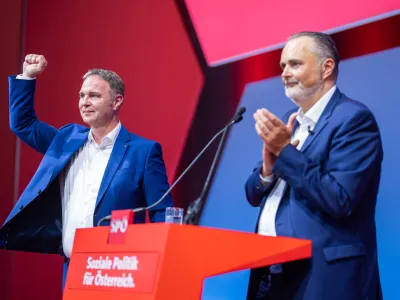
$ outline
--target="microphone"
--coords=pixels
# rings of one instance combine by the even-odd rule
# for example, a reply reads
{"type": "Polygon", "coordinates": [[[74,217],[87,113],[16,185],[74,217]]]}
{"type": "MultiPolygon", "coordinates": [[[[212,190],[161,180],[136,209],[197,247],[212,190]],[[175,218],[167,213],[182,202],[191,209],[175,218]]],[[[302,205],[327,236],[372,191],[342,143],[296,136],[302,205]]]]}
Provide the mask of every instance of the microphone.
{"type": "Polygon", "coordinates": [[[246,110],[246,107],[241,107],[236,113],[232,120],[222,130],[223,134],[221,138],[211,166],[205,183],[201,192],[200,196],[194,201],[190,204],[184,218],[184,224],[188,224],[197,225],[199,221],[201,212],[204,205],[204,198],[208,189],[216,164],[220,155],[225,138],[229,128],[234,124],[239,122],[243,119],[243,115],[246,110]]]}
{"type": "Polygon", "coordinates": [[[240,107],[233,118],[232,119],[230,123],[229,122],[227,126],[226,130],[227,129],[233,125],[233,124],[238,123],[243,119],[243,117],[242,115],[246,112],[246,108],[244,107],[240,107]]]}
{"type": "Polygon", "coordinates": [[[314,135],[314,131],[312,129],[311,131],[311,126],[308,126],[307,130],[310,135],[314,135]]]}
{"type": "MultiPolygon", "coordinates": [[[[223,136],[220,141],[219,148],[218,146],[217,154],[219,154],[223,139],[224,139],[227,131],[230,127],[239,122],[243,119],[243,114],[247,109],[244,107],[240,107],[234,116],[225,127],[215,134],[211,139],[201,151],[186,168],[165,193],[161,197],[161,198],[151,205],[144,207],[140,207],[131,210],[135,213],[140,212],[151,209],[161,203],[176,185],[185,175],[192,167],[209,147],[214,141],[217,137],[223,134],[223,136]]],[[[97,226],[106,221],[111,221],[111,215],[109,215],[104,217],[99,220],[97,226]]],[[[211,172],[209,172],[206,183],[207,186],[204,186],[202,193],[203,196],[205,189],[208,185],[209,178],[210,178],[211,172]]],[[[216,159],[215,155],[212,167],[211,167],[210,171],[212,171],[214,167],[216,159]]]]}

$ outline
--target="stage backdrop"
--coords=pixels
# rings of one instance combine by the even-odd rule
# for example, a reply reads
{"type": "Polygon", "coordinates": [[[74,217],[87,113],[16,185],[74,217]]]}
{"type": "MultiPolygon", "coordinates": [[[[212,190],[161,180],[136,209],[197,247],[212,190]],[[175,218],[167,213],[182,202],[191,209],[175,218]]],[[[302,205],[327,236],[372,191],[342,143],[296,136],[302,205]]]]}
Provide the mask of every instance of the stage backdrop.
{"type": "MultiPolygon", "coordinates": [[[[398,216],[400,209],[400,186],[398,182],[398,162],[400,127],[398,120],[400,113],[400,98],[398,92],[398,71],[400,67],[400,47],[343,61],[340,65],[340,72],[338,86],[345,94],[364,103],[372,110],[379,124],[383,140],[384,152],[383,170],[376,215],[378,241],[379,261],[384,299],[400,299],[400,293],[397,274],[400,267],[398,256],[400,252],[400,220],[398,216]]],[[[244,184],[257,161],[261,159],[262,144],[255,131],[252,115],[258,108],[266,107],[276,115],[281,116],[295,105],[285,96],[280,77],[269,79],[247,84],[243,93],[238,107],[245,106],[248,110],[243,121],[233,127],[228,138],[217,172],[212,185],[202,219],[201,225],[247,231],[254,231],[258,208],[253,208],[247,203],[244,191],[244,184]]],[[[242,271],[218,276],[206,280],[203,299],[245,299],[249,271],[242,271]]]]}
{"type": "MultiPolygon", "coordinates": [[[[262,1],[255,1],[253,6],[248,5],[248,1],[229,2],[217,1],[216,11],[212,12],[214,1],[138,0],[96,0],[74,1],[16,0],[1,6],[0,13],[2,17],[2,41],[6,41],[1,50],[3,60],[1,93],[6,97],[7,91],[6,75],[20,72],[19,56],[29,53],[43,53],[49,60],[48,68],[38,81],[36,106],[39,117],[57,127],[69,122],[80,122],[77,106],[77,95],[81,82],[80,76],[88,69],[94,67],[110,68],[120,73],[127,85],[126,99],[122,115],[122,122],[132,131],[160,141],[163,146],[169,177],[171,181],[184,169],[211,137],[232,115],[237,106],[245,84],[279,75],[279,49],[215,68],[211,67],[230,57],[237,59],[250,51],[262,52],[270,45],[283,41],[289,33],[303,29],[315,30],[320,29],[332,30],[335,24],[328,24],[324,27],[314,27],[306,23],[296,23],[296,28],[285,28],[278,39],[266,42],[265,37],[271,37],[271,32],[289,22],[278,1],[269,7],[267,12],[278,19],[270,19],[272,26],[264,23],[258,25],[236,17],[244,14],[252,16],[257,15],[256,22],[260,20],[262,1]],[[234,51],[220,54],[213,52],[218,49],[234,51]],[[21,28],[26,28],[26,38],[21,38],[21,28]],[[201,24],[213,25],[204,32],[201,24]],[[22,3],[26,3],[26,10],[21,14],[22,3]],[[217,21],[209,23],[211,16],[217,21]],[[21,16],[26,16],[25,23],[21,16]],[[212,35],[218,31],[220,35],[212,35]]],[[[0,252],[0,278],[6,289],[0,291],[0,299],[10,300],[29,299],[52,300],[61,298],[61,256],[0,252]],[[42,293],[45,282],[47,293],[42,293]]],[[[13,188],[12,179],[16,160],[20,166],[15,183],[17,195],[23,190],[37,168],[42,157],[24,145],[20,153],[15,151],[15,139],[7,127],[7,101],[3,101],[2,114],[2,136],[6,152],[2,158],[4,179],[1,184],[3,193],[0,205],[0,222],[4,220],[11,209],[13,188]]],[[[342,56],[347,58],[392,47],[393,42],[398,45],[398,17],[378,22],[380,26],[367,26],[362,29],[348,30],[334,35],[342,56]]],[[[212,159],[212,149],[210,149],[175,190],[177,205],[184,206],[198,195],[212,159]]],[[[354,11],[359,18],[380,17],[396,9],[395,0],[359,4],[356,10],[347,9],[346,13],[354,11]]],[[[318,14],[325,20],[328,13],[324,7],[318,7],[320,14],[303,3],[295,8],[302,17],[300,21],[314,20],[318,14]]],[[[347,17],[339,26],[355,20],[347,17]]],[[[251,158],[251,166],[257,158],[254,154],[251,158]]],[[[384,283],[385,290],[388,285],[387,278],[384,283]]],[[[222,212],[220,217],[230,216],[222,212]]],[[[245,178],[247,173],[239,173],[245,178]]],[[[248,165],[242,169],[250,170],[248,165]]]]}

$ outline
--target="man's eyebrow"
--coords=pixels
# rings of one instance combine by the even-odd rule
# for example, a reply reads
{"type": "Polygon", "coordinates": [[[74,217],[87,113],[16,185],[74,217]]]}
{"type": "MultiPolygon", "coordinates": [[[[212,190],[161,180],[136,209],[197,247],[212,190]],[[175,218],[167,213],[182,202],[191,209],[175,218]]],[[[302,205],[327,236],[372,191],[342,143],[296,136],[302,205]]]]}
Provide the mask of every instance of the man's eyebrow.
{"type": "Polygon", "coordinates": [[[302,60],[298,59],[291,59],[286,62],[280,62],[280,66],[282,67],[286,65],[286,64],[290,64],[288,65],[298,63],[298,64],[302,63],[302,60]]]}

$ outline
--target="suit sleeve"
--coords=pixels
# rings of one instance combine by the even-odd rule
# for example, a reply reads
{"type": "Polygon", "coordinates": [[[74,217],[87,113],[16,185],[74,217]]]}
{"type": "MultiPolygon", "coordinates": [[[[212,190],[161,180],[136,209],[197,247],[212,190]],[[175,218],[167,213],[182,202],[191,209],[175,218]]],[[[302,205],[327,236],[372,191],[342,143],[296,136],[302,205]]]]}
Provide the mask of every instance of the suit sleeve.
{"type": "MultiPolygon", "coordinates": [[[[274,173],[283,178],[294,191],[298,193],[312,205],[334,217],[340,218],[350,216],[361,200],[365,189],[370,184],[372,176],[379,176],[379,170],[383,155],[379,130],[375,120],[371,112],[365,108],[357,111],[345,122],[338,128],[331,140],[327,162],[315,161],[291,145],[286,146],[281,152],[274,166],[274,173]]],[[[319,142],[315,139],[314,143],[319,142]]]]}
{"type": "MultiPolygon", "coordinates": [[[[169,188],[169,185],[165,167],[162,155],[161,145],[158,143],[154,143],[149,152],[146,161],[143,184],[147,205],[152,205],[162,197],[169,188]]],[[[151,222],[164,222],[165,218],[165,208],[173,206],[173,202],[170,192],[160,204],[151,209],[149,213],[151,222]]]]}
{"type": "Polygon", "coordinates": [[[253,170],[252,174],[249,177],[246,182],[245,187],[246,197],[250,205],[255,207],[260,205],[264,197],[268,196],[274,186],[276,182],[276,178],[270,183],[262,182],[260,176],[260,172],[262,164],[262,161],[260,161],[253,170]]]}
{"type": "Polygon", "coordinates": [[[15,76],[9,77],[9,90],[10,94],[9,99],[10,129],[24,142],[44,155],[58,131],[57,129],[45,123],[39,121],[34,110],[34,97],[36,80],[30,80],[16,79],[15,76]]]}

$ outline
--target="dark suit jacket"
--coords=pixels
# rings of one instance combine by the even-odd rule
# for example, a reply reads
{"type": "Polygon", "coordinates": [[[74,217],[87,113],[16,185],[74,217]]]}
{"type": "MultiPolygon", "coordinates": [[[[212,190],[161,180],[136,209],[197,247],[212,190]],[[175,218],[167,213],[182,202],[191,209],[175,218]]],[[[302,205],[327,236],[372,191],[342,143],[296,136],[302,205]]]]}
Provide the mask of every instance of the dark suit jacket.
{"type": "MultiPolygon", "coordinates": [[[[309,135],[300,151],[291,145],[286,146],[279,155],[273,169],[275,175],[285,180],[287,184],[275,220],[277,235],[308,239],[313,241],[313,259],[283,265],[284,291],[285,299],[375,299],[380,290],[377,256],[375,218],[375,208],[379,184],[383,154],[379,130],[373,115],[366,106],[345,96],[337,89],[322,114],[314,129],[314,134],[309,135]]],[[[275,182],[266,187],[262,185],[259,178],[261,161],[247,180],[245,188],[248,201],[252,206],[260,206],[260,213],[275,182]]],[[[251,273],[249,298],[253,298],[260,272],[251,273]]],[[[294,110],[287,113],[283,120],[285,122],[294,110]]]]}
{"type": "MultiPolygon", "coordinates": [[[[62,221],[62,211],[58,176],[75,152],[87,141],[89,128],[76,124],[70,124],[58,129],[39,121],[35,114],[33,102],[36,80],[20,80],[10,77],[10,126],[12,130],[19,138],[30,146],[44,155],[38,169],[3,225],[0,230],[0,248],[45,253],[62,253],[61,245],[62,221]]],[[[150,205],[157,201],[166,191],[169,187],[160,145],[156,142],[145,139],[129,132],[122,126],[116,141],[104,174],[97,198],[93,221],[95,226],[102,217],[111,214],[111,210],[130,209],[150,205]]],[[[170,194],[164,201],[150,211],[150,218],[152,222],[163,222],[165,215],[165,207],[172,206],[172,200],[170,194]]],[[[135,215],[135,222],[144,222],[144,215],[135,215]]]]}

